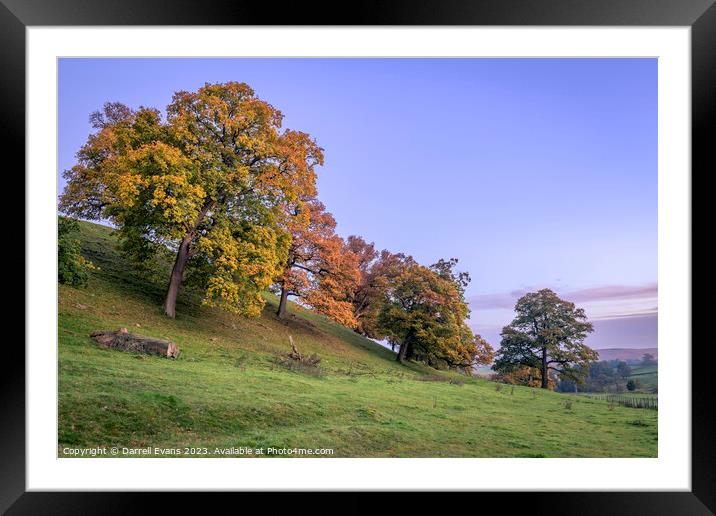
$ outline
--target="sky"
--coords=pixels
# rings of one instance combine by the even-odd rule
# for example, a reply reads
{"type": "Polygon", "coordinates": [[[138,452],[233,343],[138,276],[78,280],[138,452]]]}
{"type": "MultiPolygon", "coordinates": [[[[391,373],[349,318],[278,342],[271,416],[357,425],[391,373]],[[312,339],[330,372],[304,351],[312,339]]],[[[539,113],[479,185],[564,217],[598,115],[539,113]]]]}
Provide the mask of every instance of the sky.
{"type": "MultiPolygon", "coordinates": [[[[318,179],[319,197],[336,218],[339,235],[359,234],[382,249],[409,254],[426,266],[442,258],[459,258],[459,269],[469,271],[472,280],[465,294],[472,311],[470,325],[497,348],[501,328],[512,320],[515,301],[526,292],[548,287],[585,310],[595,328],[586,343],[595,348],[657,347],[657,59],[417,59],[273,59],[63,59],[59,60],[59,172],[74,165],[75,154],[92,130],[88,116],[108,101],[120,101],[131,107],[150,106],[164,110],[176,90],[196,90],[207,82],[242,81],[284,114],[284,127],[308,132],[324,149],[326,158],[318,179]]],[[[58,176],[60,193],[65,181],[58,176]]]]}

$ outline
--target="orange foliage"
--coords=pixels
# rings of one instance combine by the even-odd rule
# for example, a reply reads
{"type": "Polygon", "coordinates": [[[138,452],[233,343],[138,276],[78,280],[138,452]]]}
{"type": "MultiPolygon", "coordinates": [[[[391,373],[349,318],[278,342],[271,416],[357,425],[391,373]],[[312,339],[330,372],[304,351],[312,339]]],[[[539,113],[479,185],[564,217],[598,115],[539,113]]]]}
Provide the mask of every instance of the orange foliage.
{"type": "Polygon", "coordinates": [[[325,206],[315,198],[309,198],[295,204],[290,210],[287,225],[292,238],[287,261],[282,275],[277,282],[281,295],[278,314],[283,317],[286,306],[286,297],[291,296],[298,297],[313,309],[346,326],[355,327],[356,323],[350,300],[359,280],[358,259],[356,255],[350,252],[346,252],[344,242],[335,232],[336,223],[332,215],[325,211],[325,206]]]}
{"type": "MultiPolygon", "coordinates": [[[[538,388],[541,386],[541,371],[537,368],[525,366],[522,366],[510,372],[498,374],[497,379],[506,383],[516,385],[521,385],[538,388]]],[[[552,390],[556,387],[555,379],[550,376],[548,379],[548,388],[552,390]]]]}
{"type": "Polygon", "coordinates": [[[373,243],[368,243],[360,236],[351,235],[346,240],[346,252],[354,254],[358,259],[359,280],[352,295],[353,312],[356,320],[356,331],[371,338],[382,339],[387,335],[379,328],[378,320],[378,314],[385,301],[391,280],[397,278],[407,266],[417,263],[412,258],[401,253],[393,254],[386,250],[377,252],[373,243]]]}
{"type": "Polygon", "coordinates": [[[495,354],[494,349],[480,334],[474,335],[475,353],[473,357],[473,364],[489,365],[493,362],[495,354]]]}

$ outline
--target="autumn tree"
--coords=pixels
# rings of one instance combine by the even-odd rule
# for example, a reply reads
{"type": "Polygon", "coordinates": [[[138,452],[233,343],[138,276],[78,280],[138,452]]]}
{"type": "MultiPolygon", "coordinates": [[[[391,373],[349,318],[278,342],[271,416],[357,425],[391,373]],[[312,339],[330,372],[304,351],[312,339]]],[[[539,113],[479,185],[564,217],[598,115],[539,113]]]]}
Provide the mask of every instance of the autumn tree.
{"type": "Polygon", "coordinates": [[[332,215],[325,211],[325,206],[314,197],[291,206],[286,225],[291,236],[291,243],[288,250],[288,257],[281,274],[276,283],[280,297],[277,313],[278,317],[285,317],[288,296],[297,297],[315,310],[342,324],[351,327],[355,326],[355,319],[352,312],[351,295],[359,280],[358,261],[356,256],[345,248],[346,244],[335,232],[336,223],[332,215]]]}
{"type": "Polygon", "coordinates": [[[444,366],[463,369],[469,372],[479,352],[475,344],[485,342],[477,340],[466,323],[469,310],[461,294],[460,286],[455,282],[452,274],[448,275],[441,271],[440,266],[426,267],[412,262],[395,278],[391,281],[387,291],[387,298],[380,311],[378,319],[379,326],[391,342],[399,344],[397,360],[402,362],[411,358],[438,367],[444,366]]]}
{"type": "Polygon", "coordinates": [[[203,288],[205,304],[247,315],[258,315],[263,305],[261,294],[284,269],[291,239],[283,222],[287,205],[298,201],[300,195],[315,195],[315,168],[323,163],[322,151],[306,133],[281,129],[282,113],[258,97],[248,85],[236,81],[223,84],[207,84],[195,92],[176,92],[163,120],[157,109],[143,108],[133,110],[119,103],[108,103],[90,118],[95,131],[79,151],[77,164],[64,173],[68,183],[60,201],[60,209],[67,213],[89,219],[108,219],[117,227],[122,250],[133,263],[141,264],[161,250],[170,249],[175,255],[164,304],[165,314],[175,317],[177,294],[186,275],[203,288]]]}
{"type": "Polygon", "coordinates": [[[341,237],[335,235],[323,243],[321,250],[321,259],[319,273],[313,276],[314,282],[305,298],[305,302],[316,311],[349,328],[355,328],[356,322],[353,312],[351,300],[354,291],[359,280],[356,257],[346,250],[345,243],[341,237]]]}
{"type": "Polygon", "coordinates": [[[474,338],[474,342],[475,350],[473,358],[473,365],[491,365],[495,357],[494,349],[491,344],[480,335],[475,333],[474,338]]]}
{"type": "Polygon", "coordinates": [[[375,339],[382,339],[386,337],[378,323],[378,316],[381,309],[386,300],[387,290],[391,281],[404,271],[406,267],[416,263],[412,258],[401,253],[394,254],[386,250],[377,252],[373,243],[367,243],[361,236],[351,235],[346,239],[346,252],[354,255],[357,259],[359,276],[358,282],[354,291],[351,296],[356,331],[364,336],[375,339]]]}
{"type": "Polygon", "coordinates": [[[285,317],[288,297],[293,296],[299,297],[304,295],[310,284],[309,275],[320,274],[320,252],[322,242],[333,236],[336,224],[335,220],[330,214],[325,212],[325,205],[314,199],[306,199],[289,207],[289,212],[286,218],[286,226],[291,238],[287,260],[281,274],[276,283],[279,294],[279,302],[277,313],[278,317],[285,317]]]}
{"type": "Polygon", "coordinates": [[[378,338],[378,333],[376,328],[377,310],[372,298],[381,296],[377,290],[378,286],[374,284],[371,268],[375,265],[378,254],[373,243],[366,242],[361,236],[351,235],[345,241],[346,250],[355,256],[358,273],[358,281],[351,296],[352,309],[355,322],[355,330],[362,335],[372,338],[378,338]],[[368,314],[372,307],[374,314],[368,314]]]}
{"type": "Polygon", "coordinates": [[[596,361],[598,357],[596,352],[584,344],[587,334],[593,331],[592,324],[588,322],[583,309],[575,307],[573,303],[562,300],[551,289],[544,289],[537,292],[529,293],[519,299],[515,305],[516,316],[510,325],[503,327],[501,345],[493,369],[500,373],[508,373],[522,367],[536,368],[540,373],[540,387],[548,388],[549,373],[553,371],[562,377],[578,379],[589,369],[589,364],[596,361]]]}

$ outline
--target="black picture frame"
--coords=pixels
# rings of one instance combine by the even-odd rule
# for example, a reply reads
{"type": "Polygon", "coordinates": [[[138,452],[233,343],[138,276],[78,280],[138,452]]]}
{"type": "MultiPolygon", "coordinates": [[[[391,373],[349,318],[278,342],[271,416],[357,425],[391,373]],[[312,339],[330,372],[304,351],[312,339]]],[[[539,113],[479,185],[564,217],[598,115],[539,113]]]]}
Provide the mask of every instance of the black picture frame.
{"type": "MultiPolygon", "coordinates": [[[[716,125],[716,6],[713,0],[454,0],[431,2],[425,0],[371,1],[349,4],[334,3],[330,5],[236,0],[180,0],[168,1],[126,0],[0,0],[0,102],[2,116],[0,124],[2,155],[19,157],[18,169],[24,169],[25,131],[25,30],[27,26],[96,25],[416,25],[691,26],[692,120],[692,177],[703,177],[716,170],[711,131],[716,125]]],[[[505,497],[525,510],[566,514],[712,514],[716,509],[716,455],[712,441],[716,428],[710,385],[710,341],[692,339],[692,492],[484,493],[470,499],[470,504],[503,503],[505,497]]],[[[3,360],[6,366],[1,377],[2,423],[0,430],[0,509],[10,514],[59,514],[128,513],[138,506],[145,508],[149,497],[162,496],[163,511],[188,507],[184,493],[157,494],[116,492],[110,493],[25,492],[25,355],[21,346],[4,346],[3,360]]],[[[373,508],[377,501],[353,494],[354,500],[342,504],[341,512],[373,508]]],[[[401,500],[403,512],[425,504],[425,493],[416,493],[401,500]]],[[[241,504],[266,504],[266,495],[226,494],[221,497],[241,496],[241,504]]],[[[304,495],[294,493],[288,503],[300,509],[304,495]]],[[[703,309],[694,304],[692,320],[698,320],[703,309]]],[[[271,509],[276,509],[277,498],[271,495],[271,509]]],[[[23,252],[13,260],[26,262],[23,252]]]]}

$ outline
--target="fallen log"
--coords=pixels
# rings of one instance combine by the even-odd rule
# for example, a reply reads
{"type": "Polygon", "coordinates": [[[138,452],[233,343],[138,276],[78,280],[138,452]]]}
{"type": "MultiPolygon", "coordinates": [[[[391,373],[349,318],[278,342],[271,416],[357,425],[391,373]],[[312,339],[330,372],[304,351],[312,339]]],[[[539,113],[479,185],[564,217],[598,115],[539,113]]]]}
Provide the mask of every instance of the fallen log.
{"type": "Polygon", "coordinates": [[[94,339],[100,347],[128,352],[165,356],[168,358],[177,358],[180,352],[175,343],[132,334],[128,332],[126,328],[121,328],[116,331],[96,331],[91,333],[90,337],[94,339]]]}

